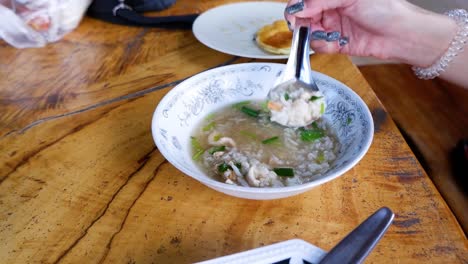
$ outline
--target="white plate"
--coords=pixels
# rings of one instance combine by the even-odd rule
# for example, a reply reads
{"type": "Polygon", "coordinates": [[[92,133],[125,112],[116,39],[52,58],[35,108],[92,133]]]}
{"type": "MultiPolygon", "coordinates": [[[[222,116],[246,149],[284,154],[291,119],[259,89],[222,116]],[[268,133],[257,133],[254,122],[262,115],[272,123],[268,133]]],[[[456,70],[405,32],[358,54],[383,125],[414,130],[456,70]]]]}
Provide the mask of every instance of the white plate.
{"type": "Polygon", "coordinates": [[[198,263],[201,264],[239,264],[243,263],[256,264],[287,263],[291,264],[318,263],[325,256],[326,252],[319,248],[300,239],[294,239],[258,248],[247,251],[218,258],[198,263]]]}
{"type": "Polygon", "coordinates": [[[201,14],[195,21],[193,25],[193,33],[198,40],[205,45],[220,52],[243,57],[265,59],[283,59],[288,58],[288,55],[275,55],[264,51],[257,46],[254,40],[255,33],[262,27],[277,20],[284,19],[284,15],[285,3],[269,2],[246,2],[224,5],[211,9],[201,14]]]}

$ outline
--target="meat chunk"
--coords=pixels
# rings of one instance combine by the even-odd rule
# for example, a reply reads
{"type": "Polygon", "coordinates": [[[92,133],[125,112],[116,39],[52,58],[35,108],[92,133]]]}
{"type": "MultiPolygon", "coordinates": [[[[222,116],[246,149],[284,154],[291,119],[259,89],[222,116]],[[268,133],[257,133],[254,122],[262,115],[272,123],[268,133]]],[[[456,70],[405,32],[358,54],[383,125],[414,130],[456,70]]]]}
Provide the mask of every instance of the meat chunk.
{"type": "Polygon", "coordinates": [[[249,170],[246,178],[249,184],[254,187],[263,187],[272,186],[275,181],[276,183],[278,177],[275,172],[274,172],[270,170],[263,164],[258,163],[260,164],[253,165],[249,170]]]}
{"type": "Polygon", "coordinates": [[[236,147],[236,143],[235,142],[232,138],[228,137],[222,137],[222,136],[219,132],[215,131],[213,131],[208,137],[208,142],[210,145],[219,146],[225,146],[233,148],[236,147]]]}

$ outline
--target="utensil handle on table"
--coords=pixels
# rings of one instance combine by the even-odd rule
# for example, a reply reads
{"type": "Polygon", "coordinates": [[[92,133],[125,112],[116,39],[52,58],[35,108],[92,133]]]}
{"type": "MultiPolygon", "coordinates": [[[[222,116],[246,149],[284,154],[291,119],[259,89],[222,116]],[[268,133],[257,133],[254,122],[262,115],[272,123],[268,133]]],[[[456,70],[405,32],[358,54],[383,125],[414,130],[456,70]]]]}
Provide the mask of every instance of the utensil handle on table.
{"type": "Polygon", "coordinates": [[[363,222],[355,229],[350,233],[331,250],[328,253],[321,261],[320,264],[334,264],[339,263],[343,264],[350,263],[348,264],[360,263],[364,260],[382,237],[390,225],[394,217],[393,213],[388,207],[383,207],[377,211],[363,222]]]}

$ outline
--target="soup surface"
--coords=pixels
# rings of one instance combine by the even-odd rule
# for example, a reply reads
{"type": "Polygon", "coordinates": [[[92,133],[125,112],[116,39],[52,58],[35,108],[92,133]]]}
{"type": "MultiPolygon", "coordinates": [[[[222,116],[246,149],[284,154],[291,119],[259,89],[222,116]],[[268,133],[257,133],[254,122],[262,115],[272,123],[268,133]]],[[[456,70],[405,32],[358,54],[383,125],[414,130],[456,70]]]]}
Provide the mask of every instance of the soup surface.
{"type": "Polygon", "coordinates": [[[296,185],[308,182],[326,172],[336,158],[340,145],[335,135],[325,121],[321,119],[306,127],[296,128],[284,127],[270,120],[270,114],[266,102],[242,102],[217,111],[207,116],[193,132],[191,139],[193,158],[206,173],[215,179],[228,184],[257,187],[275,187],[296,185]]]}

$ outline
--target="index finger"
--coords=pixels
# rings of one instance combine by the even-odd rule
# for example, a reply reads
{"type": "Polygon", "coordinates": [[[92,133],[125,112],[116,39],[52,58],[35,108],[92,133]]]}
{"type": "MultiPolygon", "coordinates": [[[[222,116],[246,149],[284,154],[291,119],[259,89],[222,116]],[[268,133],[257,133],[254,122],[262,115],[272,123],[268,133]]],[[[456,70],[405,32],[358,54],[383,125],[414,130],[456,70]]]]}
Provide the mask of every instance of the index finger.
{"type": "MultiPolygon", "coordinates": [[[[305,18],[309,18],[311,21],[311,23],[316,23],[320,21],[322,17],[322,12],[333,9],[339,8],[346,7],[350,5],[351,0],[304,0],[304,8],[303,10],[293,14],[290,14],[285,11],[285,19],[291,22],[292,25],[294,25],[295,17],[305,18]]],[[[292,5],[301,1],[302,0],[289,0],[287,6],[292,5]]]]}

